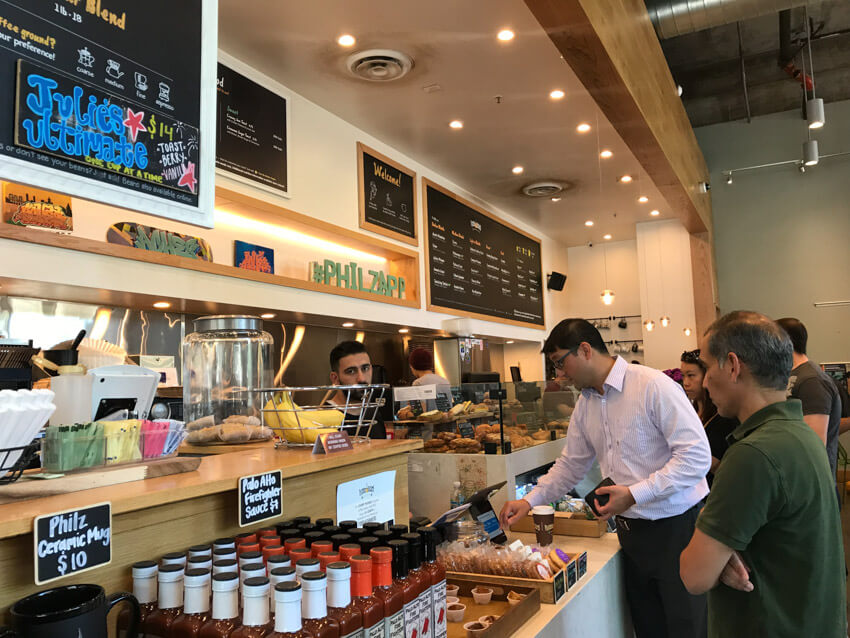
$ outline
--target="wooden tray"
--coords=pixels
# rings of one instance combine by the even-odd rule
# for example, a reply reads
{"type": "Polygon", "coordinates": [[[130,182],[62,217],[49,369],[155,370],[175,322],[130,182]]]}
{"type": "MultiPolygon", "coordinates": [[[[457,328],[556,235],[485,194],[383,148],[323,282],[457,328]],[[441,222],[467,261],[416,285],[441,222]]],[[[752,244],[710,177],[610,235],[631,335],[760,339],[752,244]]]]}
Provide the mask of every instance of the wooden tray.
{"type": "MultiPolygon", "coordinates": [[[[564,512],[556,512],[555,515],[553,534],[557,535],[561,535],[591,537],[601,537],[608,531],[607,522],[596,519],[592,520],[572,518],[568,518],[564,512]]],[[[535,533],[532,515],[530,512],[527,516],[510,527],[512,531],[516,532],[535,533]]]]}
{"type": "Polygon", "coordinates": [[[510,638],[519,634],[520,627],[528,621],[540,608],[540,598],[539,589],[518,587],[511,589],[526,596],[520,603],[511,606],[505,598],[510,589],[495,587],[490,603],[483,605],[475,603],[470,590],[481,583],[456,580],[448,578],[446,583],[456,585],[460,588],[458,594],[461,603],[467,606],[464,616],[463,622],[456,623],[452,622],[447,623],[448,638],[466,638],[466,630],[462,629],[464,624],[476,621],[480,617],[490,615],[499,616],[498,620],[481,633],[482,638],[510,638]]]}
{"type": "Polygon", "coordinates": [[[456,581],[458,585],[462,582],[476,584],[481,584],[495,587],[497,592],[504,590],[504,595],[511,589],[521,588],[538,590],[542,603],[556,604],[587,572],[587,552],[583,552],[571,554],[571,559],[565,568],[548,580],[542,580],[486,574],[479,574],[448,571],[447,578],[456,581]]]}

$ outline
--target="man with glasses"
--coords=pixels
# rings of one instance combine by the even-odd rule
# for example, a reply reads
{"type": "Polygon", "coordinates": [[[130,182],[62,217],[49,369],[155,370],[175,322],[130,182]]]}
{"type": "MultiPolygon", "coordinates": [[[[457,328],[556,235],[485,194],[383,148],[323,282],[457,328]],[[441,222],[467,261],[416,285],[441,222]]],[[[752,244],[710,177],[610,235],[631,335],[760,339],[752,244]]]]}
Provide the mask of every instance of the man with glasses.
{"type": "Polygon", "coordinates": [[[708,492],[705,476],[710,467],[711,453],[702,425],[679,384],[658,370],[628,363],[620,357],[611,357],[598,330],[584,319],[565,319],[555,327],[542,348],[561,375],[582,390],[569,425],[566,447],[556,463],[526,498],[505,504],[499,517],[505,527],[524,517],[533,506],[556,501],[583,478],[596,458],[604,474],[616,484],[596,490],[609,501],[598,507],[602,520],[615,517],[618,536],[623,550],[626,593],[637,638],[689,638],[706,636],[706,597],[690,595],[680,579],[678,556],[692,536],[700,502],[708,492]]]}

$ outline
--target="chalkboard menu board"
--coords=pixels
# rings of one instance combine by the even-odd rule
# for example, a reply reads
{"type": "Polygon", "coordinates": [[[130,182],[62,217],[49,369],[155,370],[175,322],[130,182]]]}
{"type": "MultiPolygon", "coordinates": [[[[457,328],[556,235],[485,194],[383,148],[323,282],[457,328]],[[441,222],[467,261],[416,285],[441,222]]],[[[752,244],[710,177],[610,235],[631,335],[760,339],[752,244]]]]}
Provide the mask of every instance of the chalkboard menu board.
{"type": "Polygon", "coordinates": [[[288,195],[287,154],[287,103],[286,99],[224,65],[219,62],[217,80],[217,110],[216,167],[236,177],[283,195],[288,195]]]}
{"type": "Polygon", "coordinates": [[[426,191],[426,242],[429,308],[464,315],[536,327],[544,326],[540,244],[539,240],[500,221],[482,209],[427,180],[423,180],[426,191]]]}
{"type": "Polygon", "coordinates": [[[34,546],[35,584],[40,585],[73,574],[89,570],[110,563],[112,555],[111,505],[107,502],[79,509],[63,511],[37,517],[34,522],[34,546]]]}
{"type": "Polygon", "coordinates": [[[418,246],[416,235],[416,173],[387,157],[358,142],[358,178],[360,221],[360,227],[387,236],[418,246]]]}
{"type": "Polygon", "coordinates": [[[207,144],[202,104],[202,45],[211,27],[214,38],[217,19],[216,2],[203,4],[208,13],[202,17],[202,0],[147,0],[141,3],[130,0],[59,0],[55,2],[24,0],[0,0],[0,156],[0,177],[192,223],[211,226],[214,183],[212,171],[212,144],[207,144]]]}

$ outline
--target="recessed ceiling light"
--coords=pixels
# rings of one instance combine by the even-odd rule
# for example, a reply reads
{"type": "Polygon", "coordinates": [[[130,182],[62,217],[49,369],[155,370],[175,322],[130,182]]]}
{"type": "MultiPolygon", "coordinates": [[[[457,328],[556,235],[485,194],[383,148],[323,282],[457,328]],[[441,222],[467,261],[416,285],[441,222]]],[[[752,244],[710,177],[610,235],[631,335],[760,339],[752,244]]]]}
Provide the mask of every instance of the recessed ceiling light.
{"type": "Polygon", "coordinates": [[[340,46],[347,47],[351,47],[356,43],[356,39],[352,35],[348,34],[344,34],[339,37],[337,41],[340,46]]]}
{"type": "Polygon", "coordinates": [[[651,217],[652,216],[658,216],[660,215],[660,211],[656,209],[655,209],[650,212],[651,217]]]}
{"type": "Polygon", "coordinates": [[[460,120],[452,120],[449,124],[449,126],[453,129],[462,129],[463,127],[463,122],[460,120]]]}
{"type": "Polygon", "coordinates": [[[512,168],[512,173],[516,175],[522,174],[524,171],[524,167],[517,165],[512,168]]]}
{"type": "Polygon", "coordinates": [[[580,133],[585,133],[590,131],[591,130],[591,126],[587,123],[580,123],[576,128],[576,130],[580,133]]]}
{"type": "Polygon", "coordinates": [[[402,328],[397,331],[400,333],[405,334],[409,332],[409,329],[405,328],[402,328]]]}
{"type": "Polygon", "coordinates": [[[607,149],[600,151],[600,157],[604,159],[607,159],[612,157],[613,156],[613,152],[607,149]]]}
{"type": "Polygon", "coordinates": [[[612,235],[610,234],[606,234],[602,237],[606,240],[608,240],[612,239],[612,235]]]}
{"type": "Polygon", "coordinates": [[[587,227],[592,227],[594,224],[595,223],[591,220],[588,220],[583,224],[587,227]]]}
{"type": "Polygon", "coordinates": [[[561,201],[561,198],[559,197],[552,197],[551,200],[552,202],[556,202],[561,201]]]}
{"type": "Polygon", "coordinates": [[[563,98],[564,96],[565,98],[565,93],[563,90],[559,89],[554,89],[556,90],[552,90],[549,94],[549,97],[554,100],[558,100],[563,98]]]}
{"type": "Polygon", "coordinates": [[[158,301],[160,302],[155,302],[153,305],[154,308],[161,309],[169,308],[171,304],[169,302],[163,301],[158,301]]]}
{"type": "Polygon", "coordinates": [[[649,200],[650,199],[646,196],[643,195],[638,198],[638,202],[641,203],[647,203],[649,200]]]}
{"type": "Polygon", "coordinates": [[[509,340],[504,343],[508,344],[513,344],[514,342],[514,340],[509,340]]]}
{"type": "Polygon", "coordinates": [[[354,327],[354,322],[344,322],[342,325],[342,327],[349,328],[354,327]]]}
{"type": "Polygon", "coordinates": [[[633,178],[632,179],[631,175],[626,174],[624,175],[623,175],[619,178],[619,182],[624,184],[632,182],[633,178]]]}
{"type": "Polygon", "coordinates": [[[265,313],[260,315],[260,317],[263,319],[271,319],[275,317],[276,315],[273,313],[265,313]]]}
{"type": "Polygon", "coordinates": [[[506,42],[511,41],[515,36],[514,32],[509,29],[503,29],[498,32],[497,37],[499,41],[506,42]]]}

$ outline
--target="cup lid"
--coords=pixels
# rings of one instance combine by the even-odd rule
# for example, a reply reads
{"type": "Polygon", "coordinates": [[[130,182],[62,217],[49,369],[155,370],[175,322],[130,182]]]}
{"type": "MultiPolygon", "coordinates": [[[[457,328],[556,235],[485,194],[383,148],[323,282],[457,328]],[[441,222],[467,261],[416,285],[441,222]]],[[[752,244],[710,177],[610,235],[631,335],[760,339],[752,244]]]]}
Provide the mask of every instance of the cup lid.
{"type": "Polygon", "coordinates": [[[555,513],[555,509],[550,505],[539,505],[532,508],[532,513],[539,515],[549,515],[555,513]]]}

